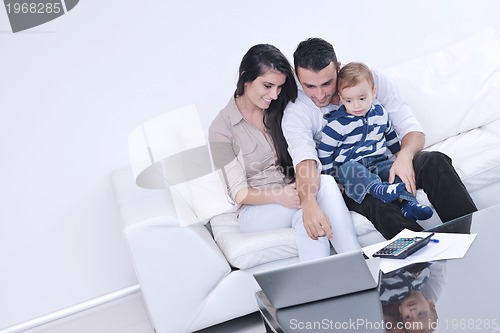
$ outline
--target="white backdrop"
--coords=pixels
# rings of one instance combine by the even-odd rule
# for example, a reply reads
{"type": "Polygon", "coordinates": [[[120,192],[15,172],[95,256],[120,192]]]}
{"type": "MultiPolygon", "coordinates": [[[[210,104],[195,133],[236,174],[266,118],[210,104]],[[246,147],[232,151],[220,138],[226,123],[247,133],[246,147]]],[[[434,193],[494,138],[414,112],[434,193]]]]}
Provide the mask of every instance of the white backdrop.
{"type": "Polygon", "coordinates": [[[69,14],[43,25],[18,34],[11,33],[6,13],[0,10],[0,329],[38,317],[134,284],[136,280],[122,235],[109,177],[111,172],[128,164],[127,137],[131,130],[146,120],[174,108],[196,103],[206,128],[217,111],[225,105],[233,91],[239,62],[245,51],[255,43],[271,43],[280,48],[290,59],[298,42],[310,36],[323,37],[333,43],[342,62],[360,60],[380,69],[426,54],[488,27],[500,28],[500,2],[494,0],[390,1],[353,0],[345,1],[320,0],[184,1],[82,0],[69,14]]]}

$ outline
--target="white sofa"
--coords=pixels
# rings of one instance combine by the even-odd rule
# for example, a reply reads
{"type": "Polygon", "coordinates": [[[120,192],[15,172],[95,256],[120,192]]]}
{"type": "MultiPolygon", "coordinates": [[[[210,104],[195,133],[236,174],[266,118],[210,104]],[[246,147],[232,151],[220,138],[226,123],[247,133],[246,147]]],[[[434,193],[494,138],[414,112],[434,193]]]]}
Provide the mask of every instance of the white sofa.
{"type": "MultiPolygon", "coordinates": [[[[251,275],[256,271],[297,262],[293,229],[286,229],[258,234],[242,234],[239,230],[234,214],[224,214],[210,220],[213,234],[201,223],[183,227],[179,225],[169,190],[146,190],[135,186],[131,170],[117,170],[112,176],[117,199],[123,218],[125,235],[152,324],[157,333],[178,332],[191,332],[257,311],[257,305],[254,294],[259,288],[251,275]]],[[[455,167],[479,208],[482,209],[500,202],[500,36],[496,31],[488,30],[429,56],[385,70],[398,86],[427,132],[426,150],[441,150],[452,158],[455,167]]],[[[364,246],[384,239],[365,218],[353,212],[353,219],[360,243],[364,246]]]]}

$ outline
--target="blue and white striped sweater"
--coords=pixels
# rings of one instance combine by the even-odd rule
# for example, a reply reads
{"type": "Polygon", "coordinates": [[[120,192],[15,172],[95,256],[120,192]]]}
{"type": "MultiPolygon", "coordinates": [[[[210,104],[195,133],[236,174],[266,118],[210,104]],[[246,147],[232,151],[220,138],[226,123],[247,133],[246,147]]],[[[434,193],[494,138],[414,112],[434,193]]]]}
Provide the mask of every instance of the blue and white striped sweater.
{"type": "Polygon", "coordinates": [[[358,161],[366,157],[375,157],[389,154],[388,149],[393,155],[400,150],[400,144],[397,135],[391,123],[387,113],[381,105],[374,105],[364,117],[349,115],[343,105],[337,110],[324,115],[328,122],[323,130],[321,141],[318,147],[318,156],[322,165],[323,172],[332,174],[333,168],[342,164],[347,161],[353,160],[358,161]]]}

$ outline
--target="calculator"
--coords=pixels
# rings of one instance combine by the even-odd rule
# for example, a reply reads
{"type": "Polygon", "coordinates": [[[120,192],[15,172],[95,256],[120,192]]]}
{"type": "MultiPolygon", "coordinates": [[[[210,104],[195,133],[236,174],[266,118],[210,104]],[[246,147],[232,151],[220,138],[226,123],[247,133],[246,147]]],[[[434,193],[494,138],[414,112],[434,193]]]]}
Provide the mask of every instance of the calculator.
{"type": "Polygon", "coordinates": [[[384,247],[373,254],[374,257],[389,258],[399,259],[403,259],[422,248],[423,247],[428,244],[434,234],[432,233],[425,237],[399,238],[384,247]]]}

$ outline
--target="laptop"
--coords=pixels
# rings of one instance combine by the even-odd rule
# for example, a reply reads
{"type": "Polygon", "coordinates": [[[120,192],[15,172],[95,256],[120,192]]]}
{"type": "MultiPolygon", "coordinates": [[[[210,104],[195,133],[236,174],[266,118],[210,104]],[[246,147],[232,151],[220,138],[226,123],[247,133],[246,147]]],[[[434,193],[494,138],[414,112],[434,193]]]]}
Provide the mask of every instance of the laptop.
{"type": "Polygon", "coordinates": [[[466,215],[456,218],[447,222],[439,224],[431,228],[425,230],[426,232],[447,233],[455,233],[470,234],[470,230],[472,222],[473,213],[471,213],[466,215]]]}
{"type": "Polygon", "coordinates": [[[379,277],[379,269],[380,259],[376,258],[365,260],[362,251],[355,251],[342,253],[314,260],[299,263],[264,271],[260,271],[253,274],[257,282],[273,307],[277,309],[334,297],[378,287],[379,277]]]}

